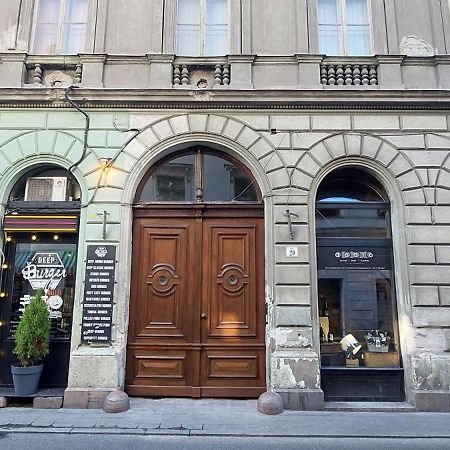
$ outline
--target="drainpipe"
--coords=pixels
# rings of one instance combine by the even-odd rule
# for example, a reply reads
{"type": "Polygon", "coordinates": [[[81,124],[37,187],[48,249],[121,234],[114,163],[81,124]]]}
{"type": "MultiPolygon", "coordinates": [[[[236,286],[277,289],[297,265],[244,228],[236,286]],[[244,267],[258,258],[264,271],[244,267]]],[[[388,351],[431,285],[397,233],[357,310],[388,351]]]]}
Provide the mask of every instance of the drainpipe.
{"type": "Polygon", "coordinates": [[[71,85],[64,91],[64,95],[66,100],[76,109],[85,116],[86,121],[85,122],[85,126],[83,146],[83,150],[80,158],[67,169],[70,174],[72,169],[82,162],[86,156],[88,145],[88,133],[90,125],[90,119],[87,113],[80,108],[73,100],[68,97],[69,93],[72,89],[76,87],[76,86],[71,85]]]}

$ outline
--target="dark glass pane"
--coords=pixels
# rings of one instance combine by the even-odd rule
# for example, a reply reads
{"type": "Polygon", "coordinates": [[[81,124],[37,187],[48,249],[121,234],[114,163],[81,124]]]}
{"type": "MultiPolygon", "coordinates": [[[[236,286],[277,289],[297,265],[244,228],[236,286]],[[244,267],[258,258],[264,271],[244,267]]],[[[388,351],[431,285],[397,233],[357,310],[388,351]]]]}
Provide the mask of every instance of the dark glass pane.
{"type": "Polygon", "coordinates": [[[317,195],[317,202],[336,202],[340,203],[347,202],[351,203],[364,202],[374,202],[387,201],[388,199],[383,187],[374,177],[362,170],[350,168],[351,169],[340,169],[333,172],[325,178],[319,188],[317,195]]]}
{"type": "Polygon", "coordinates": [[[195,167],[195,155],[188,155],[174,159],[155,170],[146,183],[140,197],[139,201],[144,202],[160,201],[188,202],[194,201],[195,167]]]}
{"type": "Polygon", "coordinates": [[[397,339],[395,317],[396,316],[394,291],[391,282],[393,274],[390,255],[391,251],[390,247],[373,247],[373,254],[368,247],[352,247],[347,250],[336,247],[318,247],[318,306],[321,328],[321,362],[323,366],[346,366],[346,356],[341,347],[340,342],[343,337],[352,334],[361,346],[356,356],[359,360],[359,365],[374,367],[373,364],[386,364],[386,367],[399,367],[400,363],[397,339]],[[384,338],[379,340],[376,336],[384,338]]]}
{"type": "Polygon", "coordinates": [[[8,337],[13,337],[21,316],[24,307],[35,293],[38,288],[43,288],[47,296],[43,299],[48,303],[51,320],[51,339],[70,339],[75,285],[76,261],[77,244],[60,242],[56,243],[33,243],[18,242],[16,246],[14,260],[9,262],[13,271],[12,290],[6,294],[11,296],[11,307],[8,337]]]}
{"type": "Polygon", "coordinates": [[[326,278],[332,274],[321,271],[323,278],[319,278],[318,288],[319,294],[319,309],[321,328],[321,362],[323,366],[345,366],[345,355],[339,343],[344,336],[352,334],[362,347],[357,355],[360,366],[365,366],[364,356],[375,354],[388,354],[389,361],[388,367],[399,367],[398,347],[396,339],[394,319],[395,313],[391,282],[391,271],[368,270],[364,271],[341,272],[341,278],[326,278]],[[386,338],[381,342],[376,339],[376,335],[386,338]]]}
{"type": "Polygon", "coordinates": [[[231,162],[216,156],[208,155],[204,155],[204,202],[223,201],[254,202],[258,200],[254,184],[254,180],[250,179],[245,173],[231,162]]]}
{"type": "Polygon", "coordinates": [[[337,208],[322,208],[318,207],[316,210],[316,231],[317,237],[334,237],[338,238],[343,237],[376,238],[390,238],[390,233],[389,212],[387,208],[341,208],[337,204],[337,208]]]}

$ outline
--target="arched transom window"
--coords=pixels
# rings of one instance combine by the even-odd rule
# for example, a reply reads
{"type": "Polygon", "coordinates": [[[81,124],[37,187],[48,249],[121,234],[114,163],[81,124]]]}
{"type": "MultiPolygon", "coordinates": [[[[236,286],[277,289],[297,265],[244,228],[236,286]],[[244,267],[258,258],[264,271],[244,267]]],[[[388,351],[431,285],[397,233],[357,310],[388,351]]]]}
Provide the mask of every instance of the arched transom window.
{"type": "Polygon", "coordinates": [[[261,197],[254,179],[247,169],[243,168],[239,163],[228,156],[202,148],[198,148],[165,160],[151,171],[138,189],[137,198],[137,203],[164,202],[259,202],[261,197]]]}

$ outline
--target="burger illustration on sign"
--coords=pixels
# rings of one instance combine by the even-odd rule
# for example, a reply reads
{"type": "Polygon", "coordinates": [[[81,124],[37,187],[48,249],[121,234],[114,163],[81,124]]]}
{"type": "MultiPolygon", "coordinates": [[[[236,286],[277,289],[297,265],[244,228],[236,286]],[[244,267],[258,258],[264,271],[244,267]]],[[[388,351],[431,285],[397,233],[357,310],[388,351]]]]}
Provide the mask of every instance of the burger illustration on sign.
{"type": "Polygon", "coordinates": [[[37,252],[33,257],[30,262],[27,262],[26,265],[22,270],[23,277],[30,282],[31,287],[35,290],[39,289],[50,290],[56,289],[62,279],[67,275],[66,270],[58,253],[51,253],[37,252]]]}

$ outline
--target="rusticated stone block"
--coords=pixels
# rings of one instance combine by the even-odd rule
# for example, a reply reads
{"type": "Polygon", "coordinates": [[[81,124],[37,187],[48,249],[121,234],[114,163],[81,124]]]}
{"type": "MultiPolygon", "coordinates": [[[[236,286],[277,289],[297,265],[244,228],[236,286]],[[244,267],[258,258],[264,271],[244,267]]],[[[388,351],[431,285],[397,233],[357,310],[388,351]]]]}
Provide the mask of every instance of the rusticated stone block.
{"type": "Polygon", "coordinates": [[[291,410],[315,410],[319,411],[324,409],[324,395],[322,389],[291,389],[281,390],[277,389],[277,392],[283,400],[284,408],[291,410]]]}
{"type": "Polygon", "coordinates": [[[99,409],[103,408],[104,401],[106,397],[112,390],[111,388],[66,388],[64,395],[63,407],[71,409],[99,409]]]}
{"type": "Polygon", "coordinates": [[[7,398],[5,397],[0,397],[0,408],[4,408],[7,407],[7,398]]]}
{"type": "Polygon", "coordinates": [[[417,411],[426,412],[450,412],[450,391],[426,390],[419,391],[415,391],[415,407],[417,411]]]}
{"type": "Polygon", "coordinates": [[[277,415],[282,413],[284,409],[283,406],[283,400],[280,395],[275,392],[271,391],[267,391],[260,396],[257,403],[257,408],[260,413],[268,415],[277,415]]]}
{"type": "Polygon", "coordinates": [[[33,401],[33,406],[34,408],[43,409],[58,409],[62,407],[63,401],[63,397],[35,397],[33,401]]]}

